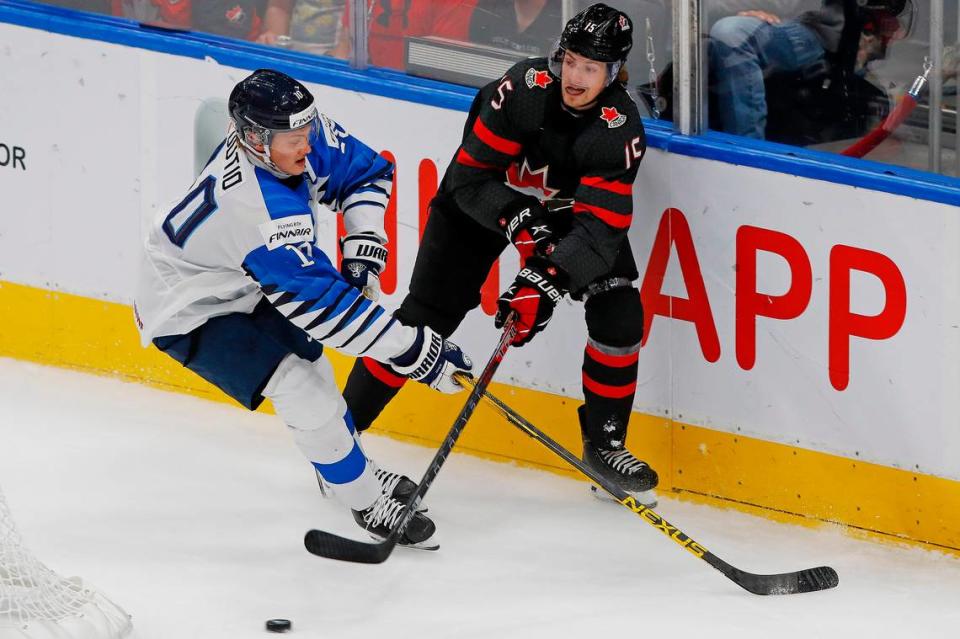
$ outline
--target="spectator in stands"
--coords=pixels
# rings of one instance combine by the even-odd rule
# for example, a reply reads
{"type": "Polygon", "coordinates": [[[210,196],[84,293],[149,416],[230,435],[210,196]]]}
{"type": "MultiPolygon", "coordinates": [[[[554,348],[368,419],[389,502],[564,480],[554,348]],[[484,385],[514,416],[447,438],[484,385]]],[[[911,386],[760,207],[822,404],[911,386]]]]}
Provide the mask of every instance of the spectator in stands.
{"type": "Polygon", "coordinates": [[[721,19],[710,29],[709,60],[712,87],[717,99],[717,118],[723,131],[763,140],[765,136],[767,109],[764,79],[772,74],[782,72],[797,72],[808,76],[820,73],[830,65],[843,65],[849,52],[843,50],[842,34],[852,32],[859,41],[854,41],[849,66],[861,69],[871,60],[884,56],[887,46],[892,39],[903,36],[903,26],[898,19],[905,11],[910,0],[824,0],[820,9],[806,12],[792,20],[783,20],[777,15],[761,10],[742,11],[736,16],[721,19]],[[846,25],[847,16],[854,16],[857,25],[846,25]]]}
{"type": "Polygon", "coordinates": [[[478,0],[469,25],[469,40],[474,43],[512,50],[532,57],[545,56],[551,50],[556,39],[556,35],[563,25],[561,0],[478,0]]]}
{"type": "Polygon", "coordinates": [[[261,28],[261,17],[265,0],[198,0],[194,2],[190,0],[112,0],[112,14],[162,26],[215,34],[240,39],[254,39],[259,35],[261,28]]]}
{"type": "Polygon", "coordinates": [[[345,40],[344,35],[346,30],[343,18],[347,0],[268,0],[264,18],[264,28],[257,41],[264,44],[285,46],[321,55],[337,55],[338,47],[342,47],[345,40]],[[289,46],[284,40],[284,36],[289,37],[289,46]]]}
{"type": "MultiPolygon", "coordinates": [[[[409,36],[433,36],[466,42],[470,18],[477,0],[376,0],[371,9],[369,29],[369,60],[372,65],[400,69],[404,69],[404,39],[409,36]]],[[[350,24],[351,7],[348,3],[344,16],[344,25],[350,24]]],[[[347,47],[338,48],[344,58],[350,55],[349,42],[347,47]]]]}

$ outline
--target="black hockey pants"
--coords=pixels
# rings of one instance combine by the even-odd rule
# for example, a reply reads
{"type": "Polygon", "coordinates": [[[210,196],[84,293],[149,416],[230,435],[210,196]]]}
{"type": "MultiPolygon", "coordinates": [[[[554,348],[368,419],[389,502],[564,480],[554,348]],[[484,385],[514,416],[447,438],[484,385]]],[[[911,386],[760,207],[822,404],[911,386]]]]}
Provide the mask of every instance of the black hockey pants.
{"type": "MultiPolygon", "coordinates": [[[[585,310],[588,338],[583,361],[583,387],[587,409],[581,412],[581,424],[587,437],[598,446],[618,448],[623,445],[636,386],[638,353],[642,336],[643,314],[638,290],[629,285],[639,276],[629,243],[625,241],[611,271],[596,281],[601,290],[576,292],[576,298],[586,295],[585,310]],[[613,286],[607,289],[601,285],[612,282],[613,286]]],[[[468,312],[479,305],[481,287],[493,263],[509,244],[503,236],[491,232],[457,209],[440,205],[435,199],[421,242],[408,293],[395,315],[406,325],[427,325],[446,338],[454,332],[468,312]]],[[[368,428],[406,381],[388,367],[368,358],[356,360],[343,394],[358,430],[368,428]]]]}

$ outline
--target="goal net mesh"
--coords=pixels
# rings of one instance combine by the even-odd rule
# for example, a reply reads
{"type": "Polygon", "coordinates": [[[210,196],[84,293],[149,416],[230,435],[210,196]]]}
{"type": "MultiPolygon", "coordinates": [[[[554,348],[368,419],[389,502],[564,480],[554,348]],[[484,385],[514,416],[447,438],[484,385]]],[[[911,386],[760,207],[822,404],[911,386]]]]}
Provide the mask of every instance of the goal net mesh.
{"type": "Polygon", "coordinates": [[[126,636],[131,628],[130,618],[126,612],[78,577],[64,578],[44,565],[24,547],[3,493],[0,488],[0,638],[59,639],[75,638],[94,639],[112,639],[126,636]]]}

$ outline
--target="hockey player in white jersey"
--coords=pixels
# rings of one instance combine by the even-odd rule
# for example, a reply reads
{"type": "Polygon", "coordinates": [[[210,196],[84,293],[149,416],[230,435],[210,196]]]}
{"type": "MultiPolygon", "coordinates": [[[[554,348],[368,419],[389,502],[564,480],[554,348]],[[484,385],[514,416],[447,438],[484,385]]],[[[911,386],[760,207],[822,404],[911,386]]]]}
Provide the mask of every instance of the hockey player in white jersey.
{"type": "MultiPolygon", "coordinates": [[[[468,356],[429,328],[406,326],[373,300],[380,296],[378,275],[387,260],[383,215],[391,190],[393,166],[317,110],[313,96],[301,83],[277,71],[258,70],[235,86],[229,100],[230,121],[227,136],[183,199],[153,220],[146,239],[134,310],[144,346],[152,344],[253,411],[268,396],[299,446],[337,497],[353,510],[355,521],[376,536],[385,536],[400,517],[405,499],[417,486],[406,477],[378,469],[364,453],[323,348],[379,360],[415,380],[448,394],[461,390],[452,375],[473,368],[468,356]],[[342,213],[347,234],[342,243],[342,274],[316,245],[317,202],[342,213]]],[[[434,522],[418,511],[408,524],[402,544],[433,548],[434,522]]]]}

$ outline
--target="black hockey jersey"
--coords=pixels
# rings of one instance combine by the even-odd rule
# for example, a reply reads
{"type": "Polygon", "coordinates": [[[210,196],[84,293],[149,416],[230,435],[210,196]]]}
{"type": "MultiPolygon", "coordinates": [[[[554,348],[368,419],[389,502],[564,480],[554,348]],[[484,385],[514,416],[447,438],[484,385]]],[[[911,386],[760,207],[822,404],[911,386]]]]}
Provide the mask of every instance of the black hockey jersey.
{"type": "Polygon", "coordinates": [[[450,202],[485,227],[502,234],[497,222],[501,211],[532,195],[541,199],[574,198],[572,226],[550,259],[568,274],[572,291],[577,291],[608,272],[626,239],[633,213],[633,184],[646,147],[643,126],[636,106],[621,84],[614,82],[600,94],[596,107],[583,111],[568,110],[562,103],[560,80],[549,72],[546,58],[535,58],[517,63],[499,80],[484,86],[474,100],[465,127],[462,142],[442,181],[437,198],[450,202]]]}

